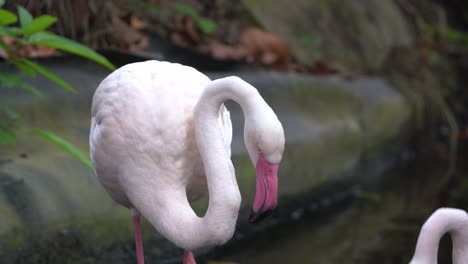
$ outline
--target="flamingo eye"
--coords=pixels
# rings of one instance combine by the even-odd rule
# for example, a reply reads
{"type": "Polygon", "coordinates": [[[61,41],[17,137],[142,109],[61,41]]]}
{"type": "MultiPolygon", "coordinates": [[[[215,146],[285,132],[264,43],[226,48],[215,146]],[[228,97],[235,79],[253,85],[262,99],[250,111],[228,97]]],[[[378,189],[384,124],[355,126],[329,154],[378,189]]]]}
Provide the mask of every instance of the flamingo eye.
{"type": "Polygon", "coordinates": [[[260,148],[258,147],[257,149],[258,153],[261,153],[262,152],[260,148]]]}

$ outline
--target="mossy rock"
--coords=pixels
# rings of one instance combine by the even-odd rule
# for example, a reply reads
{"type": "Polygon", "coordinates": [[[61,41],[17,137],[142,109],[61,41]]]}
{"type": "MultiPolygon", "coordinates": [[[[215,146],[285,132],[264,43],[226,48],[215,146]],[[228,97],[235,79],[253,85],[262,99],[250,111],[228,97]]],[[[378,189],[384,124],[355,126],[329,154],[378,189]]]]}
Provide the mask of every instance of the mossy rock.
{"type": "Polygon", "coordinates": [[[371,0],[358,1],[350,0],[298,0],[294,1],[282,0],[275,1],[255,0],[242,0],[246,8],[266,30],[276,33],[287,41],[300,63],[312,64],[319,60],[336,67],[345,67],[347,71],[356,72],[374,72],[379,69],[393,48],[413,46],[416,36],[416,21],[421,10],[434,13],[440,9],[429,3],[407,4],[403,8],[394,0],[375,1],[371,0]],[[405,14],[407,5],[416,12],[415,17],[409,17],[405,14]]]}

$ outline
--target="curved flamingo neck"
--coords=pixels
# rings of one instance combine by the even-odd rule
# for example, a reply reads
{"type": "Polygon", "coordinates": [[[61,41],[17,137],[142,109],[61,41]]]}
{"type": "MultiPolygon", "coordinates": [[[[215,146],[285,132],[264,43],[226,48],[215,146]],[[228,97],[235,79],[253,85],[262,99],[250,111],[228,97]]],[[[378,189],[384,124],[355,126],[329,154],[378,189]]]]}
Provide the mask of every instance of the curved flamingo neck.
{"type": "Polygon", "coordinates": [[[414,256],[410,264],[417,264],[421,263],[436,264],[440,239],[441,239],[444,234],[449,233],[452,238],[453,250],[452,255],[454,264],[459,264],[464,262],[468,256],[468,216],[465,211],[457,209],[445,208],[437,210],[430,216],[421,229],[418,239],[414,256]]]}
{"type": "Polygon", "coordinates": [[[210,200],[208,209],[206,215],[202,220],[209,226],[216,226],[216,223],[223,222],[225,226],[231,228],[231,236],[234,229],[241,200],[240,194],[235,176],[234,168],[229,156],[224,146],[221,132],[218,122],[219,109],[224,102],[228,100],[232,100],[238,103],[241,107],[243,111],[246,123],[252,122],[253,117],[266,103],[255,88],[246,82],[237,77],[229,77],[221,79],[215,80],[208,84],[203,93],[195,109],[195,133],[198,147],[202,158],[207,179],[210,200]]]}
{"type": "Polygon", "coordinates": [[[245,122],[253,124],[254,115],[260,116],[266,111],[272,111],[255,88],[237,77],[226,77],[208,83],[197,104],[194,111],[195,135],[199,151],[202,158],[208,185],[209,197],[209,205],[205,215],[202,219],[196,215],[188,202],[184,186],[168,189],[164,192],[155,193],[151,190],[157,186],[141,186],[137,193],[132,187],[127,190],[133,203],[138,206],[138,209],[161,234],[178,246],[190,251],[202,247],[212,246],[224,243],[230,239],[234,232],[241,201],[241,197],[235,176],[234,168],[224,144],[221,129],[218,121],[220,108],[223,102],[227,100],[233,100],[240,104],[245,116],[245,122]]]}

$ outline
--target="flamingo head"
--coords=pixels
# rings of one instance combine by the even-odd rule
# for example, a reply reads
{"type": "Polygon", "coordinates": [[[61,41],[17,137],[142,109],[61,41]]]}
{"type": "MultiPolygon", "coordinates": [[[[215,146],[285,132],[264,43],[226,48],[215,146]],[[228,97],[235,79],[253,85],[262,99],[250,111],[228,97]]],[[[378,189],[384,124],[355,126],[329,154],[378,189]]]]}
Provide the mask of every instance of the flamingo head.
{"type": "Polygon", "coordinates": [[[256,192],[252,212],[249,218],[249,223],[256,223],[268,216],[277,205],[278,179],[277,175],[279,164],[282,158],[285,143],[284,132],[281,123],[274,114],[262,119],[257,119],[254,126],[250,126],[246,121],[245,134],[244,132],[247,150],[252,161],[256,168],[256,192]]]}

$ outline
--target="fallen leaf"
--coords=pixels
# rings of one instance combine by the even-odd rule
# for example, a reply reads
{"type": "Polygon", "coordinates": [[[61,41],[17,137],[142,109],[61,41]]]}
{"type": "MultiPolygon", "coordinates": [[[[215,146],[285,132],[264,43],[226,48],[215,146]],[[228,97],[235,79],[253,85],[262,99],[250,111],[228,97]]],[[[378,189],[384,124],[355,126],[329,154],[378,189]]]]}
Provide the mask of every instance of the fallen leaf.
{"type": "Polygon", "coordinates": [[[133,29],[137,30],[141,30],[146,28],[147,26],[147,24],[142,20],[137,17],[132,15],[130,19],[130,25],[133,29]]]}
{"type": "MultiPolygon", "coordinates": [[[[57,55],[60,53],[55,49],[50,47],[34,45],[25,45],[16,51],[16,56],[18,57],[35,58],[40,58],[47,57],[55,55],[57,55]]],[[[16,45],[16,41],[12,38],[7,36],[3,36],[2,39],[5,44],[10,48],[10,50],[14,48],[16,45]]],[[[8,56],[8,55],[4,50],[0,48],[0,57],[5,58],[9,57],[8,56]]]]}
{"type": "Polygon", "coordinates": [[[217,41],[211,41],[204,50],[207,50],[210,55],[214,58],[215,58],[219,60],[240,60],[245,58],[247,53],[245,49],[241,47],[234,47],[221,43],[217,41]]]}
{"type": "Polygon", "coordinates": [[[129,51],[140,51],[145,49],[149,46],[149,41],[147,36],[141,33],[120,20],[115,25],[113,34],[120,36],[118,49],[121,49],[129,51]]]}
{"type": "Polygon", "coordinates": [[[246,56],[247,61],[252,62],[256,62],[277,67],[284,67],[292,60],[293,56],[291,51],[285,41],[276,35],[254,27],[247,27],[241,34],[237,47],[245,50],[247,55],[246,56]]]}

